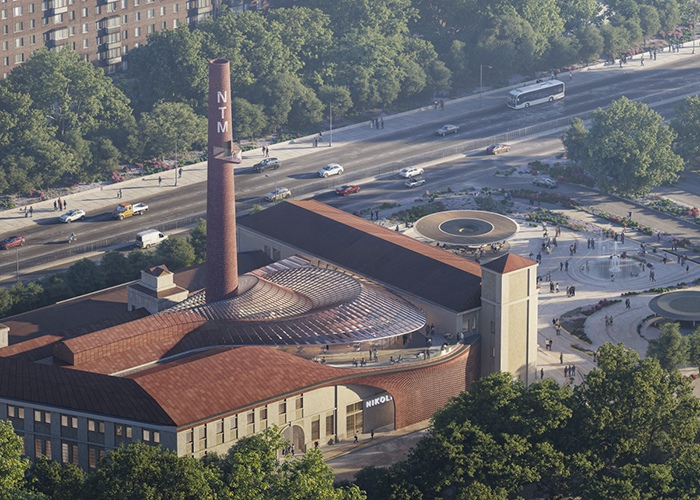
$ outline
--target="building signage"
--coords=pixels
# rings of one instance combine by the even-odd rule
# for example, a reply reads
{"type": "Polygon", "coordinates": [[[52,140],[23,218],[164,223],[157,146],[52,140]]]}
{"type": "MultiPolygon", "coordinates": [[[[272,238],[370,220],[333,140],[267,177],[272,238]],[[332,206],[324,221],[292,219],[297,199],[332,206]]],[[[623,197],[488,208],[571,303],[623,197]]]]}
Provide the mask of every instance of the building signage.
{"type": "Polygon", "coordinates": [[[364,408],[366,409],[393,401],[393,399],[391,395],[387,393],[380,396],[375,397],[368,399],[364,401],[364,408]]]}
{"type": "Polygon", "coordinates": [[[217,133],[224,133],[228,131],[228,127],[229,125],[228,120],[225,120],[226,116],[225,114],[226,110],[227,96],[227,91],[217,91],[217,104],[224,104],[223,106],[219,106],[218,108],[221,114],[221,121],[217,121],[217,133]]]}

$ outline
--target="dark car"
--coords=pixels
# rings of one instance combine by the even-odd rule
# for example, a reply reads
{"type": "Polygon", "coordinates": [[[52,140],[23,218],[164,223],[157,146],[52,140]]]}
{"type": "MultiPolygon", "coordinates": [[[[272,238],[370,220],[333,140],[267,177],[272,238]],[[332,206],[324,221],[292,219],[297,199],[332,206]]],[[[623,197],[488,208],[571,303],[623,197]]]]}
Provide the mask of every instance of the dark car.
{"type": "Polygon", "coordinates": [[[347,195],[360,192],[360,186],[356,185],[345,185],[336,189],[335,191],[337,195],[347,196],[347,195]]]}
{"type": "Polygon", "coordinates": [[[278,170],[281,166],[281,161],[277,158],[266,158],[257,164],[253,166],[254,171],[260,173],[264,172],[268,170],[278,170]]]}
{"type": "Polygon", "coordinates": [[[495,144],[487,147],[486,152],[489,154],[495,155],[501,153],[510,151],[511,147],[509,145],[505,144],[495,144]]]}
{"type": "Polygon", "coordinates": [[[25,238],[21,236],[10,236],[0,242],[0,249],[6,250],[15,247],[23,246],[25,242],[25,238]]]}

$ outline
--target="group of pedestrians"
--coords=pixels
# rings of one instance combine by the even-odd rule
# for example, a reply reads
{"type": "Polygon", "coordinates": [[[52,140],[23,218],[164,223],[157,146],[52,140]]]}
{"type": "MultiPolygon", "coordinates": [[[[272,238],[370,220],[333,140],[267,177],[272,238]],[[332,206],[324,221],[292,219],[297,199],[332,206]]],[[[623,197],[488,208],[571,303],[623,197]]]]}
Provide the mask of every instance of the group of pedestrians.
{"type": "Polygon", "coordinates": [[[384,129],[384,122],[383,117],[375,117],[377,118],[372,118],[370,121],[370,128],[373,129],[384,129]]]}

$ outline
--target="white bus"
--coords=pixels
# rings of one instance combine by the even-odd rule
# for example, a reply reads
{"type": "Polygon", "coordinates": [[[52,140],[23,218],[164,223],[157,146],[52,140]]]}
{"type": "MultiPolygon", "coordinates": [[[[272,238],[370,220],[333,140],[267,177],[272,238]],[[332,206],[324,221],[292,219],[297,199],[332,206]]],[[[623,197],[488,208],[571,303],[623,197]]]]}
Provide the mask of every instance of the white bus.
{"type": "Polygon", "coordinates": [[[514,109],[526,108],[532,105],[540,104],[546,102],[552,102],[556,99],[561,99],[565,97],[565,84],[559,80],[553,79],[548,81],[533,84],[509,91],[508,106],[514,109]]]}

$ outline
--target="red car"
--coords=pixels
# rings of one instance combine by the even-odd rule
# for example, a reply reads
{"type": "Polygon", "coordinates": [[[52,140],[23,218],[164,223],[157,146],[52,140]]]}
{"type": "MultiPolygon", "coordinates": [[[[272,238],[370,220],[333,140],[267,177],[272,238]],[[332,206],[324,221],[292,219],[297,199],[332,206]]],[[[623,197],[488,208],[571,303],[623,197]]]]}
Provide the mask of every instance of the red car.
{"type": "Polygon", "coordinates": [[[335,191],[337,195],[347,196],[347,195],[360,192],[360,186],[354,185],[347,185],[337,188],[336,191],[335,191]]]}
{"type": "Polygon", "coordinates": [[[10,236],[0,242],[0,249],[6,250],[14,247],[23,246],[25,242],[25,238],[21,236],[10,236]]]}

